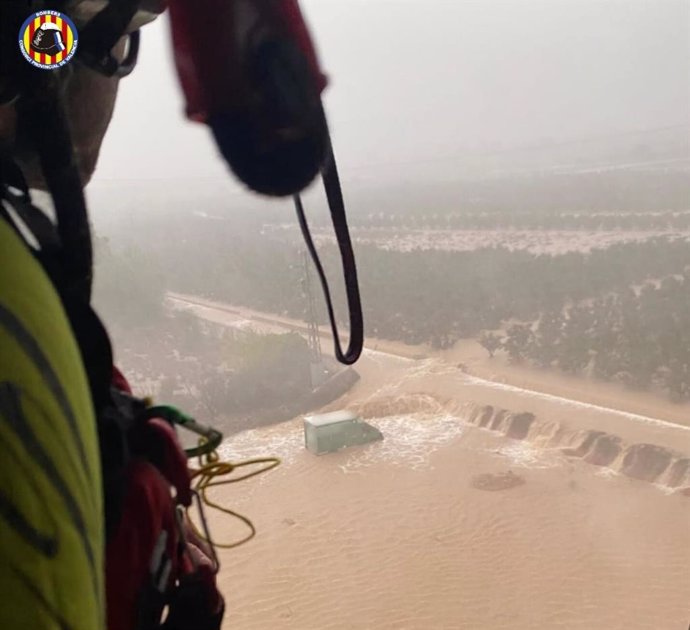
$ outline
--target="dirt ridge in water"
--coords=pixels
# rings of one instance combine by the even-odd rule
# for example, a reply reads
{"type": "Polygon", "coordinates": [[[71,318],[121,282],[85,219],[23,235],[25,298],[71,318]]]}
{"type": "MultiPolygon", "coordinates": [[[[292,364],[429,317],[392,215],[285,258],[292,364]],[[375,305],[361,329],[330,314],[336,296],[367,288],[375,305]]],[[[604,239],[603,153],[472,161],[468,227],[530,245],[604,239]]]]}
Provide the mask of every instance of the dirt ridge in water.
{"type": "Polygon", "coordinates": [[[452,415],[477,427],[500,433],[511,439],[526,441],[535,446],[547,449],[558,449],[566,456],[580,459],[590,464],[606,468],[628,477],[660,485],[690,497],[690,454],[649,443],[628,443],[620,436],[594,429],[572,429],[564,423],[543,419],[530,412],[518,412],[490,405],[446,401],[427,393],[415,393],[398,397],[384,398],[357,406],[357,411],[367,418],[372,418],[413,413],[423,413],[452,415]]]}

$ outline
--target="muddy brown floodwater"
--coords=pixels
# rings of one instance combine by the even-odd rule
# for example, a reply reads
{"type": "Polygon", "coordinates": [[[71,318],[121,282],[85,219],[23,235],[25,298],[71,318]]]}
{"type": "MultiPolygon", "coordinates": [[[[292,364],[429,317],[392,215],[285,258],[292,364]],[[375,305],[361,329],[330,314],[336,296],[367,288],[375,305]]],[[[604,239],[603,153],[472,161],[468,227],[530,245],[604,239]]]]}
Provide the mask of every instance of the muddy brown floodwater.
{"type": "MultiPolygon", "coordinates": [[[[686,630],[690,621],[690,500],[682,490],[690,484],[682,460],[690,457],[690,429],[665,422],[487,382],[467,375],[436,360],[414,360],[368,351],[358,366],[363,378],[337,405],[362,411],[386,435],[383,442],[317,458],[304,450],[300,419],[234,436],[222,446],[224,456],[236,460],[263,454],[280,455],[284,465],[267,475],[215,491],[215,497],[252,518],[260,533],[250,544],[221,553],[220,584],[228,603],[224,628],[326,630],[365,629],[408,630],[457,629],[686,630]],[[598,452],[591,434],[594,430],[613,437],[598,452]],[[611,440],[620,449],[611,456],[611,440]]],[[[215,514],[212,519],[215,540],[227,542],[245,533],[239,523],[215,514]]]]}

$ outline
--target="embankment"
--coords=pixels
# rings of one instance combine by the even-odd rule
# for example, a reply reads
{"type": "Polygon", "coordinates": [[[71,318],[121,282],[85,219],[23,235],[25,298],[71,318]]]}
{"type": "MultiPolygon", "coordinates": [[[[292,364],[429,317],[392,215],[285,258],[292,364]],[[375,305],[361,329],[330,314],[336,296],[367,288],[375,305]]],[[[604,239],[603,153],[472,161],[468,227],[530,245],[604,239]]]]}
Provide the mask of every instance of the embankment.
{"type": "Polygon", "coordinates": [[[588,429],[573,426],[565,421],[556,421],[540,417],[531,412],[510,410],[487,404],[447,401],[425,392],[369,401],[357,407],[357,411],[367,418],[371,418],[418,413],[451,415],[460,421],[487,430],[500,433],[511,439],[525,441],[538,448],[560,451],[565,457],[576,458],[593,465],[606,468],[616,473],[635,479],[653,483],[690,496],[690,454],[664,445],[626,440],[623,436],[592,428],[588,429]]]}

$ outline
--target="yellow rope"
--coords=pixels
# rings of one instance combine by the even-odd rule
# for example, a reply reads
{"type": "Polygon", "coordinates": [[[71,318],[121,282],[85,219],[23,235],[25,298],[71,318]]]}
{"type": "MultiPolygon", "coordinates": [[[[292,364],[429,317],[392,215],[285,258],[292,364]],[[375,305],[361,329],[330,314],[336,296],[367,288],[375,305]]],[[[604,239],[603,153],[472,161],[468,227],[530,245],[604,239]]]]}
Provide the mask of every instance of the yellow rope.
{"type": "Polygon", "coordinates": [[[281,460],[275,457],[257,458],[235,463],[220,461],[218,453],[215,451],[204,457],[199,456],[199,469],[190,469],[193,487],[198,494],[203,505],[214,508],[243,522],[248,527],[249,532],[243,539],[230,543],[220,543],[210,540],[208,536],[201,532],[192,519],[188,519],[195,531],[196,535],[215,547],[227,549],[235,548],[251,540],[256,535],[256,529],[250,519],[210,499],[207,492],[211,487],[239,482],[262,474],[280,465],[281,460]],[[260,468],[235,477],[218,479],[232,474],[237,469],[249,466],[255,466],[263,464],[260,468]]]}

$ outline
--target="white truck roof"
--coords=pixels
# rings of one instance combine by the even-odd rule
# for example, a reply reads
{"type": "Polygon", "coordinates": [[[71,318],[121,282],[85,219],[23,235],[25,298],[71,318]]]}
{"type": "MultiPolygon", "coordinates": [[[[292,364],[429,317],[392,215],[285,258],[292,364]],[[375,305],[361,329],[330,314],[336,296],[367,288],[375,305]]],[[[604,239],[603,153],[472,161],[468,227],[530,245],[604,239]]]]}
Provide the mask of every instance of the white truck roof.
{"type": "Polygon", "coordinates": [[[348,422],[359,419],[358,415],[348,410],[341,410],[320,414],[315,414],[304,417],[304,421],[314,426],[322,426],[344,422],[348,422]]]}

